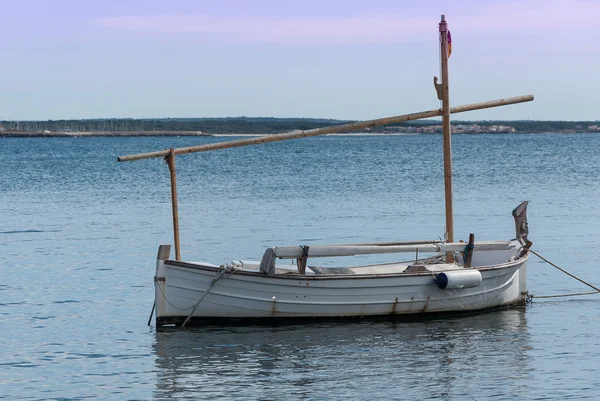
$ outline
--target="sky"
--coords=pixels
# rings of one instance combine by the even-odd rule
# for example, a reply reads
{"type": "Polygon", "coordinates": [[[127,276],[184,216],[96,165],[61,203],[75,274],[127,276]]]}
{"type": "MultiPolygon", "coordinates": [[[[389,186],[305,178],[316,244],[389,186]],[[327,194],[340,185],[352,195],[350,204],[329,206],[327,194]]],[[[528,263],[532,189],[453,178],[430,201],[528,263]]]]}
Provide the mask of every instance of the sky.
{"type": "Polygon", "coordinates": [[[533,93],[534,102],[454,115],[459,120],[600,120],[600,28],[600,0],[483,0],[477,1],[331,0],[0,0],[0,120],[26,120],[103,118],[223,117],[232,116],[306,117],[363,120],[440,108],[433,84],[433,76],[440,75],[438,25],[441,14],[445,14],[452,34],[453,52],[449,61],[451,106],[533,93]]]}

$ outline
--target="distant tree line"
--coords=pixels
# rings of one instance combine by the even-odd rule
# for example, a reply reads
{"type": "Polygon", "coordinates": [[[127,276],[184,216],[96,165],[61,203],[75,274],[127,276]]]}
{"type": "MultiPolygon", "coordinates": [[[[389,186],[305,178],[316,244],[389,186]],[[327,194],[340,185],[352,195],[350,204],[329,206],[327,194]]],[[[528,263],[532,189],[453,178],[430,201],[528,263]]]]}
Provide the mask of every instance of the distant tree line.
{"type": "Polygon", "coordinates": [[[200,131],[207,134],[272,134],[295,130],[306,130],[330,125],[343,122],[338,120],[297,118],[255,118],[238,117],[234,118],[173,118],[151,119],[95,119],[73,120],[23,121],[0,121],[0,126],[6,131],[39,132],[47,131],[54,132],[122,132],[157,131],[200,131]]]}
{"type": "MultiPolygon", "coordinates": [[[[0,121],[0,130],[4,131],[35,132],[112,132],[185,131],[201,132],[208,135],[213,134],[274,134],[296,130],[307,130],[337,124],[352,122],[345,120],[298,118],[230,117],[226,118],[168,118],[146,119],[124,119],[120,118],[98,119],[67,120],[27,121],[0,121]]],[[[452,124],[477,124],[483,127],[498,125],[504,125],[512,127],[518,132],[581,132],[596,131],[600,123],[596,121],[537,121],[529,120],[507,121],[463,121],[455,120],[452,124]]],[[[414,122],[402,123],[384,127],[371,128],[369,132],[389,132],[390,127],[410,127],[432,125],[439,125],[440,121],[425,120],[414,122]]]]}

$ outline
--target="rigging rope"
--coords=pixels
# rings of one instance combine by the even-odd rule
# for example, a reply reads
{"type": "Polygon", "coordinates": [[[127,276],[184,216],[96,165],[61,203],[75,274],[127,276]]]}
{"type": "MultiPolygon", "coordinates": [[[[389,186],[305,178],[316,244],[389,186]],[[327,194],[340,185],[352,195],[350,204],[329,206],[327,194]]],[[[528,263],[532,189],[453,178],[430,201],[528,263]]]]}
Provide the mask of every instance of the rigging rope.
{"type": "Polygon", "coordinates": [[[194,305],[192,310],[181,326],[183,328],[189,321],[202,301],[207,296],[219,279],[229,272],[234,272],[237,268],[232,264],[228,264],[226,265],[221,265],[217,274],[213,279],[211,283],[203,295],[198,302],[194,305]]]}
{"type": "Polygon", "coordinates": [[[575,293],[565,294],[551,295],[541,296],[529,295],[533,298],[552,298],[565,297],[585,295],[591,295],[600,293],[600,289],[585,281],[581,279],[561,268],[540,255],[536,252],[530,249],[529,251],[547,263],[564,273],[582,283],[595,290],[594,292],[589,292],[575,293]]]}
{"type": "Polygon", "coordinates": [[[165,300],[170,306],[177,310],[185,311],[186,310],[193,309],[192,313],[189,315],[193,314],[198,306],[204,298],[216,283],[225,273],[233,273],[238,269],[232,264],[226,264],[228,265],[223,265],[218,268],[220,269],[205,293],[197,303],[192,306],[185,308],[180,308],[175,305],[171,302],[169,300],[166,295],[162,289],[159,285],[157,287],[165,300]]]}

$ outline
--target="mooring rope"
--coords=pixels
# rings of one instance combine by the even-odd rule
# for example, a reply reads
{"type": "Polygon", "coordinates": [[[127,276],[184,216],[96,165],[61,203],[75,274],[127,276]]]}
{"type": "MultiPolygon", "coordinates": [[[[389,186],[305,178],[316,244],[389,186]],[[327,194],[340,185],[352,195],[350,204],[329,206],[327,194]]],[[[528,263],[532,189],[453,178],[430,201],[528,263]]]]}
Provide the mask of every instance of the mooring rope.
{"type": "Polygon", "coordinates": [[[536,252],[530,249],[529,251],[547,263],[564,273],[582,283],[595,290],[594,292],[590,292],[574,293],[567,294],[549,295],[543,296],[529,295],[533,298],[552,298],[565,297],[585,295],[591,295],[600,293],[600,289],[589,283],[579,278],[556,265],[540,255],[536,252]]]}
{"type": "Polygon", "coordinates": [[[163,297],[168,304],[175,309],[182,311],[192,309],[192,311],[182,326],[183,327],[189,320],[199,305],[205,297],[211,290],[216,283],[221,277],[227,273],[234,273],[237,269],[234,265],[230,264],[220,266],[218,273],[212,281],[210,285],[205,293],[197,303],[190,307],[186,308],[179,308],[169,301],[159,284],[158,286],[157,286],[163,297]]]}
{"type": "Polygon", "coordinates": [[[169,300],[166,296],[166,295],[160,286],[158,285],[157,287],[165,300],[170,306],[177,310],[185,311],[190,309],[194,307],[192,306],[185,308],[180,308],[175,305],[169,301],[169,300]]]}
{"type": "Polygon", "coordinates": [[[593,295],[599,293],[596,291],[592,292],[585,292],[577,293],[563,294],[551,295],[539,296],[531,294],[530,297],[533,298],[547,299],[550,298],[569,297],[576,296],[593,295]]]}
{"type": "Polygon", "coordinates": [[[203,300],[209,293],[220,278],[224,276],[226,273],[231,272],[233,273],[236,269],[232,264],[221,265],[217,274],[213,279],[211,283],[203,295],[198,302],[194,305],[192,310],[181,326],[183,328],[187,324],[198,307],[203,300]]]}

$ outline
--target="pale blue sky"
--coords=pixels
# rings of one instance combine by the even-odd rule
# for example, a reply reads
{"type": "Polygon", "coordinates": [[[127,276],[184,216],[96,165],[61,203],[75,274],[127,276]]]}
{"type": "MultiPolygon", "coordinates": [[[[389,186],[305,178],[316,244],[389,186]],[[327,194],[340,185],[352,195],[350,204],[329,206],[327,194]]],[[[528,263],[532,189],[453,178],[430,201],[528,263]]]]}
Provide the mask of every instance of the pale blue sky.
{"type": "Polygon", "coordinates": [[[450,60],[451,104],[456,105],[532,93],[537,99],[532,103],[458,115],[454,119],[515,119],[600,120],[600,84],[596,74],[600,71],[600,1],[424,1],[376,0],[364,1],[320,0],[286,1],[216,0],[210,1],[98,0],[0,0],[2,12],[0,51],[0,119],[124,118],[256,116],[366,119],[439,108],[431,78],[439,73],[437,24],[441,13],[447,15],[455,49],[450,60]]]}

